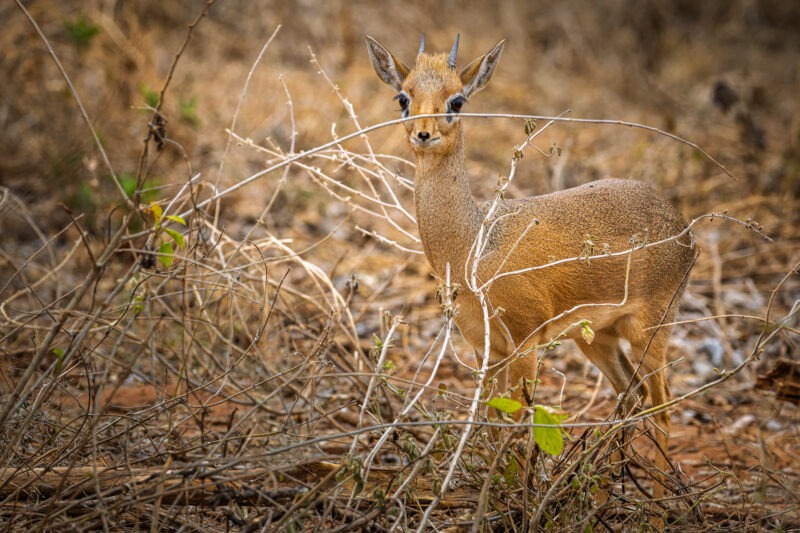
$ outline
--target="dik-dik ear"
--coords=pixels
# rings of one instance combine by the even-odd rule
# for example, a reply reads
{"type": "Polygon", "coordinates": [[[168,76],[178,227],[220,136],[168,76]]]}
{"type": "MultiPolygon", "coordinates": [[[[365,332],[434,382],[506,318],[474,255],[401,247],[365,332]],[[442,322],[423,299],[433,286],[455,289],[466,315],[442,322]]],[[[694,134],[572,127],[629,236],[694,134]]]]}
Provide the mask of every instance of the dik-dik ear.
{"type": "Polygon", "coordinates": [[[475,60],[462,70],[460,74],[460,78],[464,86],[462,93],[467,97],[481,90],[488,82],[492,75],[502,53],[504,47],[505,39],[496,45],[491,51],[475,60]]]}
{"type": "Polygon", "coordinates": [[[402,88],[402,84],[411,70],[400,60],[383,46],[370,36],[366,36],[367,46],[370,57],[376,72],[383,81],[399,92],[402,88]]]}

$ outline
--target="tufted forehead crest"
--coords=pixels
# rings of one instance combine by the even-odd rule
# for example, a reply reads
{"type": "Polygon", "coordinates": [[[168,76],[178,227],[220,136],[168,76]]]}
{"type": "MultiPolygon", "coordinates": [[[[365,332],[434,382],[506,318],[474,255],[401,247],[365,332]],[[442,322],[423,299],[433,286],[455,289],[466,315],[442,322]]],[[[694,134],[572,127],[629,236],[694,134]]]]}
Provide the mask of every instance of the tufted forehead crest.
{"type": "Polygon", "coordinates": [[[443,53],[439,54],[425,54],[418,55],[417,62],[402,85],[406,90],[416,92],[418,97],[423,93],[431,92],[452,94],[461,90],[462,83],[456,71],[449,68],[448,55],[443,53]]]}

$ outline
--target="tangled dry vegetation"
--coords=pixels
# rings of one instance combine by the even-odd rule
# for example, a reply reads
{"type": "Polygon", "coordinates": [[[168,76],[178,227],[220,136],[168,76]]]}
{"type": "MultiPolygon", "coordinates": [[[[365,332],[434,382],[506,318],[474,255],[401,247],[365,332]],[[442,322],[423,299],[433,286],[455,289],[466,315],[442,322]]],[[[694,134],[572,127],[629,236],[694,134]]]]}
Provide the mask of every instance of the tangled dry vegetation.
{"type": "Polygon", "coordinates": [[[797,530],[800,524],[797,385],[800,219],[800,104],[797,91],[800,11],[780,2],[670,3],[631,12],[621,1],[597,8],[510,3],[498,9],[467,1],[455,15],[449,3],[404,6],[387,24],[382,3],[366,1],[309,7],[305,3],[33,2],[0,7],[4,21],[2,115],[6,155],[0,165],[0,529],[5,531],[136,530],[216,531],[341,530],[640,530],[662,513],[673,530],[797,530]],[[444,48],[458,30],[471,57],[505,36],[510,42],[494,80],[469,111],[559,115],[632,121],[650,130],[597,122],[555,122],[523,116],[465,119],[476,196],[528,195],[571,186],[611,173],[656,184],[694,223],[700,250],[672,342],[673,433],[669,453],[674,466],[666,501],[648,504],[653,481],[647,472],[648,418],[620,420],[611,388],[566,343],[545,349],[535,403],[566,415],[564,451],[555,456],[540,451],[535,427],[473,414],[480,362],[451,325],[458,303],[442,281],[432,279],[416,233],[412,195],[414,169],[395,125],[366,128],[395,117],[391,99],[373,75],[362,44],[365,29],[412,56],[420,30],[427,30],[432,47],[444,48]],[[622,427],[635,427],[636,451],[619,466],[610,462],[622,427]],[[667,135],[666,131],[692,141],[720,162],[667,135]],[[537,135],[520,155],[526,131],[537,135]],[[492,440],[489,425],[508,425],[492,440]],[[611,41],[601,27],[618,27],[611,41]]]}

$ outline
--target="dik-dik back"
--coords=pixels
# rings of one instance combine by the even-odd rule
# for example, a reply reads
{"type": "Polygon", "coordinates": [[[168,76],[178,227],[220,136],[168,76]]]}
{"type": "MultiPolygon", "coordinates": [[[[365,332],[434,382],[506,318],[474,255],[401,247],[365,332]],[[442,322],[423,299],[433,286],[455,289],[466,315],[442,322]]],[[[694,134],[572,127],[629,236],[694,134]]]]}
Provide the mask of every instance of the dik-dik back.
{"type": "Polygon", "coordinates": [[[483,280],[495,279],[490,286],[490,302],[505,302],[503,319],[513,339],[524,339],[532,333],[531,324],[547,324],[529,339],[535,345],[545,344],[565,332],[566,337],[581,338],[580,328],[568,329],[579,318],[587,316],[593,329],[600,330],[638,318],[647,327],[662,323],[667,311],[666,305],[677,297],[685,282],[694,256],[690,236],[656,245],[651,244],[676,236],[685,230],[686,224],[681,215],[651,187],[636,181],[607,179],[546,195],[503,202],[494,218],[502,221],[489,235],[489,247],[480,268],[483,280]],[[550,320],[573,307],[578,309],[558,320],[550,320]]]}
{"type": "MultiPolygon", "coordinates": [[[[527,399],[527,387],[536,377],[536,352],[555,339],[572,338],[587,357],[603,372],[618,393],[630,391],[623,404],[628,413],[649,396],[656,406],[671,399],[665,376],[667,341],[680,296],[694,258],[693,240],[681,215],[650,186],[631,180],[600,180],[578,187],[541,196],[504,201],[489,217],[488,203],[476,201],[470,192],[460,112],[489,81],[503,51],[504,41],[457,72],[458,38],[450,54],[428,54],[422,41],[413,69],[369,36],[367,45],[376,73],[395,90],[402,117],[414,119],[404,123],[405,135],[416,157],[415,200],[419,229],[425,252],[437,276],[443,277],[448,264],[455,284],[474,289],[460,291],[455,318],[461,332],[479,352],[484,350],[485,317],[476,291],[484,291],[489,309],[491,371],[514,398],[527,399]],[[630,356],[621,347],[619,339],[627,338],[632,348],[630,356]],[[470,285],[473,266],[477,266],[477,284],[470,285]],[[582,336],[586,322],[595,336],[582,336]],[[439,112],[437,117],[412,117],[439,112]],[[480,241],[488,244],[480,250],[475,244],[480,241]]],[[[655,463],[659,470],[665,471],[669,415],[663,410],[656,415],[656,439],[662,450],[655,463]]],[[[653,490],[656,498],[664,492],[659,482],[653,490]]]]}

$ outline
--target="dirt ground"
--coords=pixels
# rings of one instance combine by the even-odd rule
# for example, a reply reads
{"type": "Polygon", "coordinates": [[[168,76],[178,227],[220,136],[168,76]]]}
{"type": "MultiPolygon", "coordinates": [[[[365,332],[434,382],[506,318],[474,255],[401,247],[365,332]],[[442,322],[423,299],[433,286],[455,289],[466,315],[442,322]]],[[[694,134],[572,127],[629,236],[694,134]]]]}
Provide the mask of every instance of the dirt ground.
{"type": "MultiPolygon", "coordinates": [[[[800,362],[800,4],[775,0],[716,2],[425,2],[203,1],[137,2],[39,0],[2,6],[0,113],[4,151],[0,170],[0,531],[477,530],[635,531],[664,526],[672,531],[800,531],[800,362]],[[469,112],[571,118],[545,127],[525,153],[506,196],[528,197],[615,175],[653,184],[693,223],[699,251],[671,340],[670,387],[679,401],[672,409],[670,490],[661,505],[651,505],[652,478],[635,452],[620,474],[613,468],[616,394],[570,342],[544,350],[535,402],[567,414],[565,450],[556,458],[533,450],[531,426],[493,441],[482,414],[468,425],[478,357],[444,313],[413,220],[413,158],[397,124],[342,138],[399,116],[393,92],[375,76],[363,40],[370,34],[411,64],[424,31],[428,49],[446,51],[460,32],[459,66],[506,38],[505,52],[489,86],[469,102],[469,112]],[[438,493],[453,464],[453,483],[438,493]]],[[[491,200],[531,122],[519,117],[465,118],[467,154],[475,197],[491,200]]],[[[652,454],[647,421],[635,428],[634,450],[652,454]]]]}

